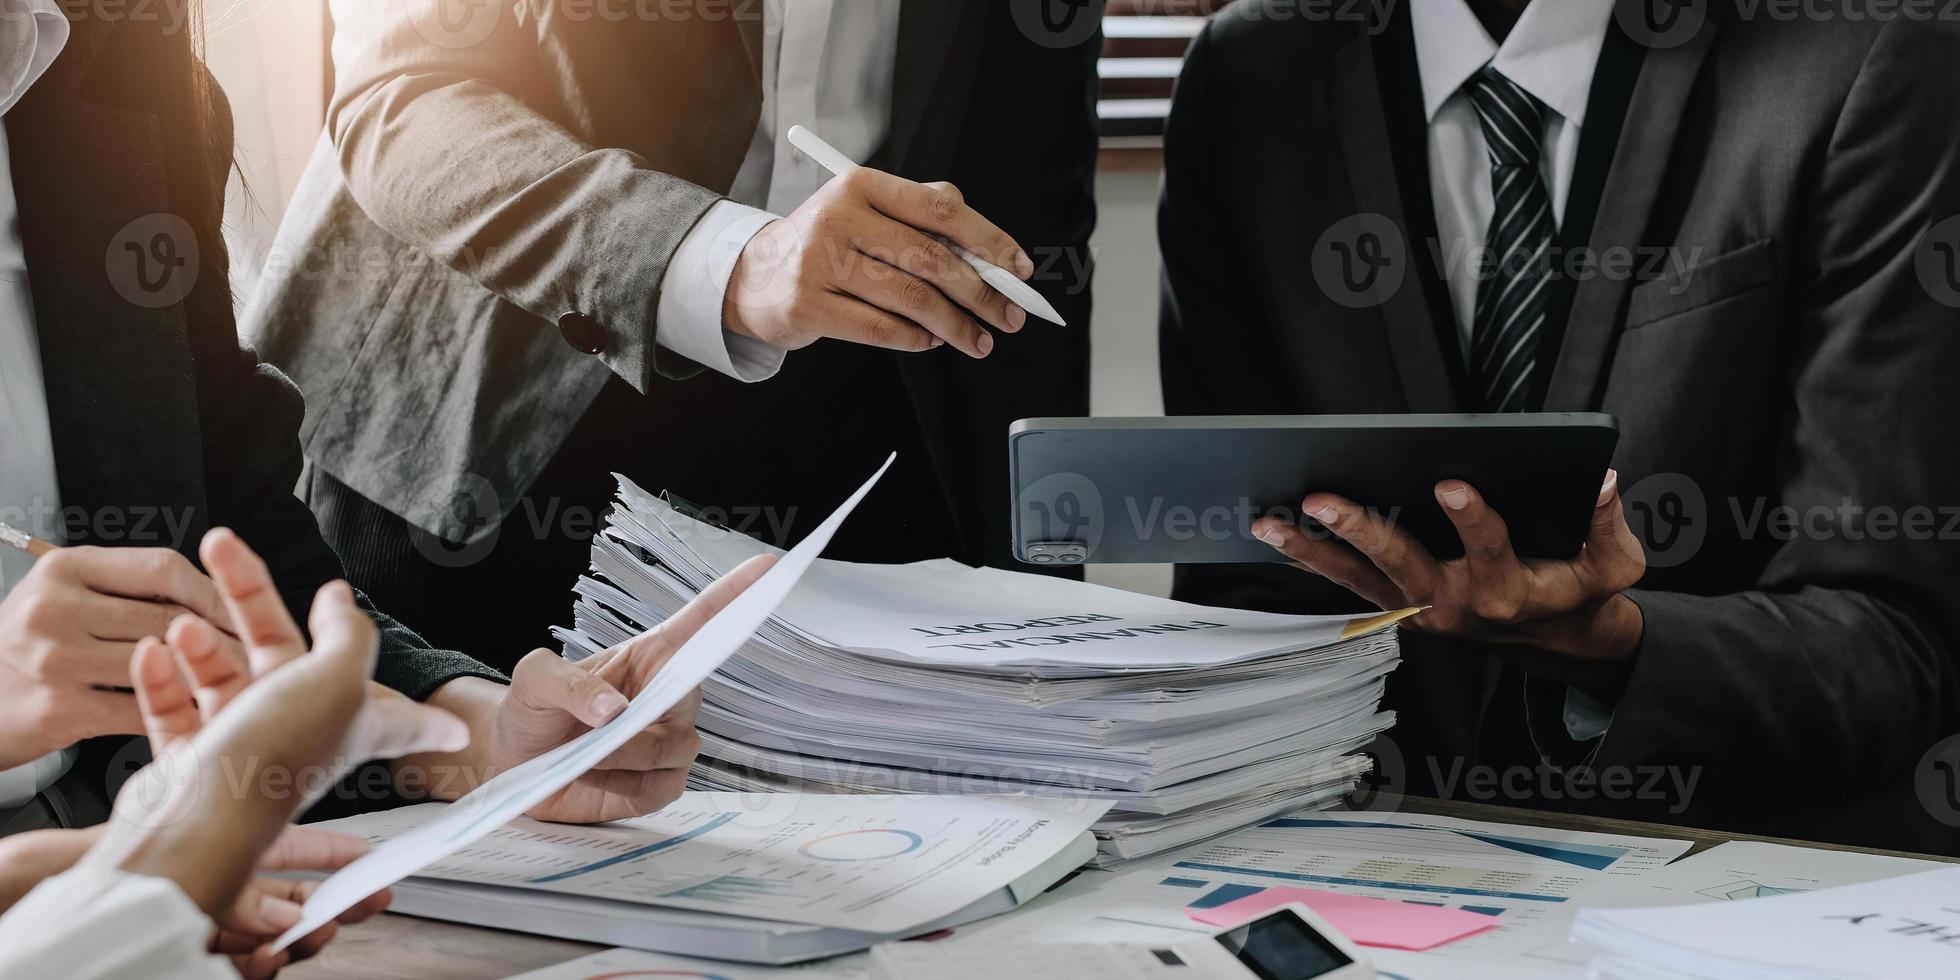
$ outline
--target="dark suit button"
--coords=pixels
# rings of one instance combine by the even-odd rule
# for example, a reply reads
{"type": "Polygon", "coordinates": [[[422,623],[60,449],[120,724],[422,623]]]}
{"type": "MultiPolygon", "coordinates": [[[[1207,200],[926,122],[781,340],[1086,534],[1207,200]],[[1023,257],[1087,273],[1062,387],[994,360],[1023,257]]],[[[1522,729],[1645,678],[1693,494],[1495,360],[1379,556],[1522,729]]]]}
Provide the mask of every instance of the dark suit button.
{"type": "Polygon", "coordinates": [[[564,340],[572,347],[582,353],[594,355],[603,353],[606,348],[606,332],[600,324],[588,315],[577,312],[569,312],[559,318],[558,325],[564,340]]]}

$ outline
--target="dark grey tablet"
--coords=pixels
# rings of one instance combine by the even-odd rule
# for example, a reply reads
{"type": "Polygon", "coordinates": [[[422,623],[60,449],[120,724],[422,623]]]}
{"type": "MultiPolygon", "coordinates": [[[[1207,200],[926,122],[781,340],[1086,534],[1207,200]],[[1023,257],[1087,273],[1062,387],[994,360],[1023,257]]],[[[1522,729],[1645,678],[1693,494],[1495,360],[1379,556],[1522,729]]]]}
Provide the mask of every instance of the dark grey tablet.
{"type": "Polygon", "coordinates": [[[1435,483],[1453,477],[1473,484],[1507,521],[1516,551],[1524,557],[1572,558],[1583,544],[1596,498],[1619,436],[1611,415],[1579,413],[1552,414],[1028,419],[1013,424],[1009,435],[1016,557],[1033,564],[1270,562],[1283,560],[1274,549],[1251,536],[1250,525],[1262,516],[1281,515],[1317,530],[1298,508],[1308,492],[1335,492],[1389,515],[1440,558],[1460,557],[1463,547],[1433,494],[1435,483]]]}

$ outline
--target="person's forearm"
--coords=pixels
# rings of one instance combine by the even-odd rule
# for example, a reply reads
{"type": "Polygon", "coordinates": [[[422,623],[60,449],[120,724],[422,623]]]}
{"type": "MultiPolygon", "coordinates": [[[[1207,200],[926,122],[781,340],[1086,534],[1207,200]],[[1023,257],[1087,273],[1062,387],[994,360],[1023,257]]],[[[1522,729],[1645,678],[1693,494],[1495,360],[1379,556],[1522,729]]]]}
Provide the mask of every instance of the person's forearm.
{"type": "Polygon", "coordinates": [[[4,913],[41,882],[72,867],[99,837],[99,827],[82,830],[47,830],[28,832],[0,840],[0,913],[4,913]]]}
{"type": "MultiPolygon", "coordinates": [[[[293,788],[318,777],[315,748],[303,743],[280,745],[263,735],[274,716],[267,714],[250,717],[225,739],[179,747],[147,765],[118,796],[109,820],[85,860],[94,865],[173,880],[206,915],[217,915],[237,898],[262,856],[307,800],[300,792],[273,791],[260,780],[273,777],[289,780],[293,788]],[[275,748],[262,751],[257,747],[271,743],[275,748]]],[[[324,728],[309,713],[351,718],[354,712],[345,703],[326,697],[284,713],[277,721],[305,732],[324,728]]]]}
{"type": "Polygon", "coordinates": [[[684,236],[722,195],[675,175],[651,169],[640,156],[622,147],[595,145],[561,119],[538,111],[537,83],[546,73],[539,51],[561,44],[581,49],[550,17],[541,26],[490,17],[494,29],[468,46],[431,43],[427,25],[437,14],[435,0],[334,0],[336,87],[325,122],[348,189],[374,224],[520,308],[553,322],[568,311],[582,312],[606,332],[600,359],[624,380],[644,391],[656,381],[650,284],[660,283],[684,236]],[[471,207],[442,206],[462,199],[471,207]]]}
{"type": "Polygon", "coordinates": [[[1911,618],[1868,594],[1811,587],[1787,594],[1748,592],[1717,596],[1635,591],[1645,619],[1645,639],[1620,699],[1608,747],[1613,761],[1691,760],[1731,774],[1799,774],[1822,783],[1857,782],[1909,767],[1931,743],[1952,730],[1948,722],[1960,697],[1960,674],[1929,620],[1911,618]]]}
{"type": "Polygon", "coordinates": [[[392,761],[390,765],[396,789],[406,796],[453,800],[466,794],[491,776],[484,751],[494,737],[491,729],[499,705],[509,689],[504,685],[480,677],[459,677],[438,688],[427,700],[428,704],[449,711],[469,725],[471,744],[460,752],[419,754],[392,761]]]}

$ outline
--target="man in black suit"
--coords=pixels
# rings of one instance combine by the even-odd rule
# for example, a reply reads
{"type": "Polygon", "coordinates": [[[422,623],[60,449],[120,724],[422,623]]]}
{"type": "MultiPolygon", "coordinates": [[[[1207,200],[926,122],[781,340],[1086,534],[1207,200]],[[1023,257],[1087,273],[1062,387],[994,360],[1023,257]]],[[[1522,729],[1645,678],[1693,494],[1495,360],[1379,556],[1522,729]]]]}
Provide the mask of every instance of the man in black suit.
{"type": "MultiPolygon", "coordinates": [[[[5,113],[4,211],[0,229],[0,335],[10,356],[0,374],[1,520],[24,523],[62,548],[28,563],[0,563],[0,787],[0,836],[49,827],[83,828],[102,819],[123,778],[148,759],[129,676],[137,642],[149,636],[202,633],[213,653],[239,656],[242,648],[210,627],[233,628],[195,558],[208,530],[227,527],[207,544],[250,542],[295,618],[302,622],[317,590],[341,576],[341,564],[293,488],[300,474],[301,397],[290,381],[238,345],[221,226],[232,139],[228,109],[185,35],[159,20],[60,14],[49,9],[32,63],[47,70],[5,113]]],[[[381,638],[375,679],[393,691],[447,709],[471,726],[472,742],[462,753],[416,759],[393,773],[407,792],[448,799],[618,713],[636,690],[630,681],[534,650],[510,680],[471,657],[432,646],[396,621],[375,612],[381,638]]],[[[611,820],[655,810],[676,798],[696,747],[690,706],[677,711],[532,815],[571,822],[611,820]]],[[[385,781],[349,787],[369,804],[393,799],[385,781]]],[[[665,653],[635,647],[629,659],[645,667],[665,653]]]]}
{"type": "Polygon", "coordinates": [[[1190,51],[1170,124],[1161,229],[1165,256],[1164,379],[1172,414],[1601,411],[1617,416],[1623,434],[1584,555],[1573,563],[1517,562],[1501,521],[1461,482],[1439,484],[1436,504],[1459,526],[1469,557],[1442,563],[1364,506],[1319,493],[1304,500],[1333,536],[1270,521],[1257,529],[1305,569],[1183,569],[1184,597],[1273,609],[1325,611],[1343,603],[1431,607],[1411,624],[1390,696],[1409,784],[1418,791],[1899,846],[1953,848],[1952,834],[1910,789],[1923,752],[1960,726],[1959,548],[1940,529],[1960,479],[1951,379],[1960,368],[1959,289],[1932,271],[1960,221],[1960,28],[1911,18],[1840,23],[1774,19],[1685,5],[1650,20],[1647,5],[1591,0],[1401,4],[1379,23],[1286,17],[1279,1],[1247,0],[1218,15],[1190,51]],[[1286,92],[1283,111],[1247,92],[1286,92]]]}
{"type": "Polygon", "coordinates": [[[1087,414],[1087,240],[1094,222],[1095,62],[1102,4],[972,0],[706,0],[623,7],[625,17],[602,18],[501,0],[475,5],[460,22],[446,0],[336,0],[335,89],[325,138],[283,222],[275,269],[248,316],[247,330],[308,394],[309,498],[357,583],[439,641],[468,646],[499,636],[541,643],[567,617],[569,595],[618,472],[681,497],[734,528],[782,544],[802,537],[893,449],[901,461],[832,548],[835,556],[883,562],[951,556],[975,563],[1008,561],[1005,430],[1018,417],[1087,414]],[[1071,325],[1031,321],[920,233],[939,232],[1031,280],[1071,325]],[[883,174],[833,181],[785,143],[785,131],[800,122],[883,174]]]}

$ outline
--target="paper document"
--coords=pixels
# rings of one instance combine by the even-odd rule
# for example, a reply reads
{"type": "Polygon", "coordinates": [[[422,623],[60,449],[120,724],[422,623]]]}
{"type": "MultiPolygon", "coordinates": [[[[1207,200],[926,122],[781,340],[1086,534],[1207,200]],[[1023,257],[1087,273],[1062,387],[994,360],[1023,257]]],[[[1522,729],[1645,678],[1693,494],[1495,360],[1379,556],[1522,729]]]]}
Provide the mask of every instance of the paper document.
{"type": "MultiPolygon", "coordinates": [[[[1738,901],[1872,881],[1943,867],[1940,862],[1749,841],[1724,843],[1636,878],[1620,878],[1589,888],[1582,903],[1588,908],[1639,908],[1738,901]]],[[[1600,951],[1582,943],[1570,943],[1563,947],[1545,947],[1537,955],[1582,967],[1590,964],[1600,951]]]]}
{"type": "Polygon", "coordinates": [[[625,980],[629,978],[669,978],[673,980],[847,980],[866,980],[868,955],[859,954],[788,967],[749,966],[625,949],[613,949],[549,967],[515,976],[508,980],[625,980]]]}
{"type": "Polygon", "coordinates": [[[814,532],[677,650],[651,681],[612,722],[503,773],[449,806],[442,815],[376,849],[325,880],[305,903],[303,919],[279,938],[273,949],[280,950],[331,921],[364,898],[495,831],[575,780],[673,708],[739,649],[783,602],[847,517],[891,466],[895,455],[814,532]]]}
{"type": "Polygon", "coordinates": [[[1585,904],[1589,907],[1616,907],[1631,908],[1744,900],[1875,881],[1945,867],[1942,862],[1750,841],[1737,841],[1721,844],[1671,864],[1648,875],[1589,892],[1585,904]]]}
{"type": "Polygon", "coordinates": [[[1685,852],[1691,842],[1565,831],[1413,814],[1329,813],[1286,816],[1148,863],[1104,881],[1065,900],[1042,905],[1033,935],[1052,942],[1096,923],[1189,926],[1188,909],[1205,910],[1277,887],[1296,887],[1458,909],[1493,917],[1496,928],[1436,948],[1431,955],[1509,961],[1551,970],[1570,966],[1551,954],[1564,950],[1580,896],[1599,882],[1643,876],[1685,852]]]}
{"type": "MultiPolygon", "coordinates": [[[[1106,800],[1115,805],[1096,828],[1099,868],[1133,861],[1290,812],[1332,804],[1352,789],[1372,763],[1359,749],[1394,722],[1380,706],[1387,676],[1398,664],[1397,614],[1362,617],[1297,617],[1204,607],[1027,573],[969,567],[944,559],[894,566],[819,560],[771,620],[702,686],[702,753],[688,783],[692,789],[739,792],[1013,794],[1106,800]]],[[[593,546],[592,574],[580,580],[574,627],[556,631],[573,659],[605,649],[672,615],[708,581],[769,545],[704,521],[622,479],[617,503],[593,546]]]]}
{"type": "Polygon", "coordinates": [[[1272,887],[1212,908],[1186,908],[1187,915],[1197,922],[1216,928],[1234,927],[1293,903],[1305,905],[1347,938],[1360,945],[1422,952],[1496,927],[1496,917],[1458,909],[1284,886],[1272,887]]]}
{"type": "MultiPolygon", "coordinates": [[[[606,825],[577,827],[518,819],[418,872],[420,878],[541,891],[882,934],[900,934],[944,918],[1019,880],[1080,839],[1109,803],[1003,797],[829,796],[774,794],[690,793],[657,814],[606,825]]],[[[429,804],[322,824],[378,842],[412,838],[423,827],[440,821],[453,806],[429,804]]]]}
{"type": "MultiPolygon", "coordinates": [[[[1200,606],[1053,577],[968,566],[944,558],[899,566],[823,560],[781,608],[777,618],[806,638],[863,656],[914,665],[1022,675],[1100,672],[1114,666],[1135,670],[1214,666],[1326,646],[1373,631],[1416,612],[1412,610],[1372,617],[1284,615],[1200,606]]],[[[755,538],[691,520],[660,499],[626,483],[621,495],[640,524],[634,538],[668,538],[662,557],[685,586],[697,590],[747,559],[777,550],[755,538]]]]}
{"type": "MultiPolygon", "coordinates": [[[[1084,918],[1077,914],[1087,906],[1079,900],[1122,876],[1092,871],[1081,875],[1017,911],[956,933],[951,942],[984,944],[1129,943],[1173,945],[1203,940],[1217,930],[1187,917],[1129,917],[1113,903],[1106,913],[1084,918]]],[[[1491,960],[1371,947],[1367,952],[1381,980],[1586,980],[1583,968],[1561,967],[1544,968],[1512,959],[1491,960]]]]}
{"type": "Polygon", "coordinates": [[[1729,902],[1650,909],[1586,910],[1579,915],[1572,937],[1599,947],[1605,953],[1591,965],[1595,974],[1610,980],[1656,977],[1733,980],[1945,980],[1960,975],[1960,866],[1873,882],[1729,902]]]}

